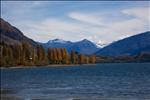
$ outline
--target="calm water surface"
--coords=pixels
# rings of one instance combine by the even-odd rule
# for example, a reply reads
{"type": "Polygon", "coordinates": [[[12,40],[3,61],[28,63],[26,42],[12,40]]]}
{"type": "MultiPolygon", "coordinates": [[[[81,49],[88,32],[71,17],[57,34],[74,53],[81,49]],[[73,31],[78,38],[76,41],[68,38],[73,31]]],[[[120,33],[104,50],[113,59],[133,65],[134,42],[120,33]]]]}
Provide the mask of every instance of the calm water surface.
{"type": "Polygon", "coordinates": [[[44,66],[39,68],[35,68],[7,69],[1,69],[1,96],[3,100],[150,100],[150,63],[137,64],[133,63],[127,64],[123,64],[119,63],[121,64],[103,64],[93,65],[81,66],[61,67],[57,67],[49,68],[44,66]]]}

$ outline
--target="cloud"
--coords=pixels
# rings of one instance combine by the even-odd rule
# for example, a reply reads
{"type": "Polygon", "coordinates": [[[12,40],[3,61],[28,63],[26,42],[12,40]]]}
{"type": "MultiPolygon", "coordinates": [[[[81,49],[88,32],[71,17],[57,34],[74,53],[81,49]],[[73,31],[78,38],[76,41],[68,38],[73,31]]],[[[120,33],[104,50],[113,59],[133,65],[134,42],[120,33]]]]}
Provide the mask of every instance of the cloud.
{"type": "Polygon", "coordinates": [[[150,30],[148,19],[148,16],[146,20],[144,20],[138,17],[133,17],[135,18],[128,19],[123,21],[115,22],[112,24],[108,24],[108,29],[102,31],[105,33],[105,37],[101,39],[103,40],[101,41],[105,41],[107,43],[112,43],[110,42],[125,38],[126,37],[127,37],[140,33],[150,30]]]}
{"type": "Polygon", "coordinates": [[[85,35],[85,31],[86,31],[84,27],[87,27],[82,25],[83,24],[71,23],[71,22],[58,19],[54,18],[48,18],[50,19],[46,19],[41,21],[32,22],[32,21],[24,23],[23,25],[19,25],[20,29],[22,29],[22,30],[26,35],[31,37],[35,39],[36,40],[44,42],[48,41],[49,39],[60,38],[67,40],[70,39],[74,41],[78,38],[78,39],[83,37],[87,38],[83,35],[85,35]],[[43,39],[40,39],[41,38],[43,39]]]}
{"type": "Polygon", "coordinates": [[[72,12],[68,14],[69,17],[75,20],[86,23],[94,25],[100,25],[101,26],[102,25],[102,21],[101,17],[96,15],[97,14],[90,13],[86,13],[76,12],[72,12]]]}
{"type": "Polygon", "coordinates": [[[150,7],[138,7],[140,8],[136,8],[126,9],[121,12],[123,13],[134,17],[144,20],[149,21],[150,20],[149,17],[150,11],[150,7]]]}
{"type": "Polygon", "coordinates": [[[132,16],[132,18],[128,19],[123,21],[117,22],[110,26],[111,30],[112,30],[117,33],[121,33],[119,34],[123,36],[120,37],[127,36],[129,36],[142,32],[150,30],[150,21],[149,17],[150,7],[137,7],[135,8],[125,9],[121,11],[124,14],[130,16],[132,16]]]}
{"type": "MultiPolygon", "coordinates": [[[[50,39],[59,38],[67,40],[76,41],[86,38],[91,40],[95,42],[102,41],[103,44],[107,44],[122,38],[136,34],[142,32],[149,30],[150,21],[149,16],[150,12],[149,7],[130,7],[118,8],[117,10],[113,8],[114,6],[110,7],[111,5],[106,9],[103,5],[103,9],[97,9],[100,7],[98,6],[94,9],[96,10],[89,9],[89,5],[87,9],[84,3],[84,4],[77,3],[81,5],[79,6],[78,4],[79,9],[78,10],[76,6],[65,6],[66,4],[65,3],[57,2],[54,3],[46,1],[42,2],[36,2],[32,1],[28,2],[22,1],[13,2],[15,1],[5,2],[3,0],[2,5],[2,18],[6,19],[9,22],[13,25],[17,27],[22,31],[24,32],[24,34],[32,38],[37,41],[43,42],[47,42],[50,39]],[[63,8],[62,6],[58,6],[58,4],[63,5],[63,8]],[[83,7],[84,9],[81,8],[83,7]]],[[[94,8],[94,5],[90,7],[94,8]]]]}
{"type": "MultiPolygon", "coordinates": [[[[101,41],[105,44],[111,43],[113,41],[142,32],[148,30],[148,24],[149,26],[148,19],[148,15],[146,18],[147,13],[145,13],[144,17],[141,17],[141,15],[139,15],[132,13],[132,15],[128,12],[132,11],[133,8],[129,9],[124,9],[116,13],[122,13],[129,16],[135,16],[129,19],[125,19],[121,21],[110,22],[104,23],[104,20],[107,20],[108,18],[112,19],[109,16],[97,14],[93,13],[95,14],[90,13],[90,15],[86,13],[76,12],[69,13],[67,14],[69,18],[70,18],[76,21],[74,21],[66,20],[58,18],[50,18],[39,21],[33,22],[26,22],[26,24],[23,24],[22,28],[25,33],[29,33],[27,35],[31,36],[36,40],[41,41],[41,40],[45,42],[49,40],[49,39],[60,38],[67,40],[77,41],[82,39],[85,38],[89,39],[95,42],[101,41]],[[34,34],[34,38],[32,35],[30,34],[34,34]],[[28,28],[24,27],[27,26],[28,28]]],[[[137,11],[134,7],[134,12],[136,12],[144,8],[137,8],[137,11]]]]}

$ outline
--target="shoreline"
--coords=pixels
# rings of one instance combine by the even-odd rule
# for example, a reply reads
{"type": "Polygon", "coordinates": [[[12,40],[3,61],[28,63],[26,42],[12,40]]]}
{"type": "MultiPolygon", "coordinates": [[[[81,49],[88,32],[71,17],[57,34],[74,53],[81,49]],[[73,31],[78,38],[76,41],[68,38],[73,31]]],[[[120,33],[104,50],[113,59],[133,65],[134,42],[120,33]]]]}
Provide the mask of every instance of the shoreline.
{"type": "MultiPolygon", "coordinates": [[[[52,68],[57,67],[55,68],[59,67],[57,68],[68,67],[77,66],[81,66],[81,67],[94,65],[103,64],[111,64],[109,63],[97,63],[93,64],[57,64],[43,65],[27,65],[29,66],[22,65],[10,67],[0,67],[0,69],[18,69],[29,68],[52,68]],[[43,67],[43,66],[44,66],[45,67],[43,67]]],[[[141,62],[143,63],[139,62],[130,62],[130,65],[131,64],[136,63],[141,64],[145,63],[150,64],[150,62],[141,62]]],[[[110,63],[113,64],[129,64],[129,63],[110,63]]]]}
{"type": "Polygon", "coordinates": [[[29,66],[31,65],[27,66],[22,65],[18,66],[8,67],[0,67],[0,69],[13,69],[26,68],[46,68],[59,67],[66,67],[79,66],[85,66],[96,65],[98,64],[54,64],[50,65],[39,65],[41,66],[37,65],[33,65],[29,66]],[[42,67],[43,66],[45,67],[42,67]]]}

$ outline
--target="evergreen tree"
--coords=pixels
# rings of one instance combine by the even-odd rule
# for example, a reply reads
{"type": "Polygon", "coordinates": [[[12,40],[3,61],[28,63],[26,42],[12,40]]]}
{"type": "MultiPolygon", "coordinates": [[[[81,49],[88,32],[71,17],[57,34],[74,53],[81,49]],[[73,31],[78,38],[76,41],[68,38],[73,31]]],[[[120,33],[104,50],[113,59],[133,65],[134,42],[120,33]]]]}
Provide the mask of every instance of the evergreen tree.
{"type": "Polygon", "coordinates": [[[48,63],[47,61],[47,57],[45,51],[45,49],[40,45],[38,45],[37,48],[37,52],[38,64],[40,65],[44,65],[48,63]]]}
{"type": "Polygon", "coordinates": [[[33,47],[31,57],[30,59],[33,66],[36,62],[36,51],[33,47]]]}
{"type": "Polygon", "coordinates": [[[12,62],[14,62],[13,57],[13,52],[11,47],[7,45],[4,45],[3,48],[3,54],[2,52],[3,58],[3,65],[6,66],[11,66],[15,63],[12,62]]]}
{"type": "Polygon", "coordinates": [[[53,63],[53,59],[52,48],[48,48],[48,55],[49,63],[52,64],[53,63]]]}
{"type": "Polygon", "coordinates": [[[21,52],[22,54],[21,48],[21,44],[16,44],[12,46],[13,53],[13,57],[15,62],[14,61],[15,65],[20,65],[21,61],[21,52]]]}
{"type": "Polygon", "coordinates": [[[22,44],[22,48],[21,52],[22,50],[21,60],[21,64],[26,65],[28,65],[30,61],[31,53],[29,48],[30,48],[29,44],[28,44],[24,42],[22,44]]]}

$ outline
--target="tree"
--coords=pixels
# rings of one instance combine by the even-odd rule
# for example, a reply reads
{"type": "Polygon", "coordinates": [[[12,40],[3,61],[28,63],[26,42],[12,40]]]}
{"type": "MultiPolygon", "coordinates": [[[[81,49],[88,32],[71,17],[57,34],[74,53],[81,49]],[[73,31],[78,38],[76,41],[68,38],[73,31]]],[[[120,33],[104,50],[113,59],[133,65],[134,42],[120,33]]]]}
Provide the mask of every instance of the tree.
{"type": "Polygon", "coordinates": [[[48,56],[47,54],[49,61],[49,63],[52,64],[53,63],[53,59],[52,48],[48,48],[48,56]]]}
{"type": "Polygon", "coordinates": [[[34,47],[32,50],[30,61],[31,60],[32,65],[34,65],[36,61],[36,51],[34,47]]]}
{"type": "Polygon", "coordinates": [[[38,45],[37,48],[37,52],[38,64],[41,65],[45,65],[47,62],[48,64],[47,59],[46,55],[45,50],[42,46],[43,45],[38,45]]]}
{"type": "Polygon", "coordinates": [[[0,63],[2,66],[10,66],[14,65],[13,53],[12,50],[11,46],[9,46],[6,44],[2,44],[1,47],[1,57],[2,55],[0,63]]]}
{"type": "Polygon", "coordinates": [[[36,49],[29,44],[25,42],[17,44],[9,45],[6,44],[2,42],[1,44],[0,42],[0,65],[3,66],[23,65],[35,65],[33,64],[39,65],[56,64],[70,64],[70,63],[74,64],[78,64],[78,63],[82,64],[95,63],[96,59],[96,56],[94,55],[89,56],[89,57],[82,54],[79,54],[73,50],[71,50],[70,56],[68,53],[66,49],[64,48],[49,48],[46,55],[45,49],[40,45],[37,45],[36,49]]]}
{"type": "Polygon", "coordinates": [[[80,64],[84,64],[85,62],[85,58],[83,54],[79,54],[79,62],[80,64]]]}
{"type": "Polygon", "coordinates": [[[71,49],[71,53],[70,57],[71,55],[70,60],[73,65],[74,64],[78,64],[78,55],[72,50],[71,49]]]}
{"type": "Polygon", "coordinates": [[[61,57],[62,53],[61,55],[61,49],[60,48],[56,48],[57,56],[58,63],[61,64],[62,62],[62,55],[61,57]]]}
{"type": "Polygon", "coordinates": [[[96,56],[95,55],[91,55],[89,61],[90,63],[94,64],[96,60],[96,56]]]}
{"type": "Polygon", "coordinates": [[[85,59],[85,64],[89,64],[89,57],[86,56],[85,59]]]}
{"type": "Polygon", "coordinates": [[[22,50],[21,59],[21,64],[24,65],[28,65],[30,61],[31,53],[29,48],[30,48],[29,44],[24,42],[22,44],[21,52],[22,50]]]}
{"type": "Polygon", "coordinates": [[[54,48],[54,53],[53,51],[54,55],[54,60],[55,64],[58,64],[58,59],[57,52],[57,48],[54,48]]]}
{"type": "Polygon", "coordinates": [[[0,67],[3,66],[4,61],[3,58],[3,46],[4,45],[0,44],[0,67]]]}
{"type": "Polygon", "coordinates": [[[63,48],[61,49],[62,57],[62,63],[65,64],[69,64],[70,63],[69,60],[68,54],[65,48],[63,48]]]}
{"type": "Polygon", "coordinates": [[[21,44],[16,44],[12,46],[13,56],[15,62],[13,62],[17,65],[20,65],[21,61],[21,55],[22,53],[21,48],[21,44]]]}

